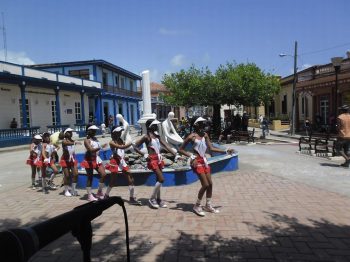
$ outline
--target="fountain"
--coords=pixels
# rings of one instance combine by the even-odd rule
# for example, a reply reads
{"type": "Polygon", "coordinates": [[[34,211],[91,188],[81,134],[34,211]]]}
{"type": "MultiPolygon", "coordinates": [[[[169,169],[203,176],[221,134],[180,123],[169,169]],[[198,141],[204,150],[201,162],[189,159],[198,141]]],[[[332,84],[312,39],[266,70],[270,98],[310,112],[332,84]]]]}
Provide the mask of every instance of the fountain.
{"type": "MultiPolygon", "coordinates": [[[[165,179],[163,186],[173,186],[191,184],[199,179],[188,164],[186,157],[173,160],[173,156],[168,154],[163,154],[165,162],[165,167],[163,170],[163,175],[165,179]]],[[[130,172],[134,175],[135,185],[142,185],[153,186],[156,181],[155,175],[151,170],[147,169],[147,164],[144,158],[135,153],[127,154],[128,160],[128,164],[130,167],[130,172]]],[[[208,158],[208,162],[211,168],[213,176],[216,173],[226,171],[233,171],[238,169],[238,154],[229,155],[216,153],[213,156],[208,158]]],[[[149,71],[143,71],[142,75],[143,112],[141,119],[138,122],[141,126],[143,134],[147,133],[146,125],[145,124],[148,119],[156,119],[156,115],[151,113],[151,103],[150,86],[149,71]]],[[[177,133],[171,121],[174,116],[174,112],[170,112],[167,119],[162,123],[159,129],[161,137],[172,148],[177,150],[183,141],[181,137],[177,133]]],[[[86,182],[85,170],[79,167],[79,176],[77,186],[79,188],[85,188],[86,182]]],[[[111,153],[111,149],[100,151],[100,156],[103,161],[106,162],[110,159],[111,153]]],[[[116,183],[120,186],[127,186],[127,181],[122,175],[118,175],[116,183]]],[[[93,180],[92,188],[97,188],[99,177],[96,174],[93,180]]],[[[75,156],[79,164],[84,160],[84,154],[82,153],[75,156]]],[[[116,115],[120,123],[128,125],[122,115],[116,115]]],[[[127,130],[124,126],[125,138],[124,142],[129,139],[127,130]]],[[[213,145],[216,147],[222,147],[219,145],[213,145]]],[[[108,183],[108,178],[105,182],[108,183]]]]}

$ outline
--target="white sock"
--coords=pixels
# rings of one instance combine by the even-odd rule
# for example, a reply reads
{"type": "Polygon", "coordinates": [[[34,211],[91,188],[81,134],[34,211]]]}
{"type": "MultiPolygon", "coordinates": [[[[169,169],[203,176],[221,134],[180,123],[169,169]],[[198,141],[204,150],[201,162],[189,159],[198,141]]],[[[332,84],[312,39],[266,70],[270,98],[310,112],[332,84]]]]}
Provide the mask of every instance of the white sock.
{"type": "Polygon", "coordinates": [[[50,181],[52,182],[56,174],[54,173],[52,173],[50,177],[50,181]]]}
{"type": "Polygon", "coordinates": [[[129,188],[130,198],[133,198],[134,196],[134,186],[133,185],[129,185],[129,188]]]}
{"type": "Polygon", "coordinates": [[[86,187],[88,195],[91,195],[91,187],[86,187]]]}
{"type": "Polygon", "coordinates": [[[161,199],[161,188],[162,184],[161,184],[157,192],[157,199],[161,199]]]}
{"type": "Polygon", "coordinates": [[[109,195],[112,188],[113,187],[108,186],[106,190],[106,195],[109,195]]]}
{"type": "Polygon", "coordinates": [[[46,178],[42,178],[42,188],[45,189],[46,187],[46,178]]]}
{"type": "Polygon", "coordinates": [[[103,184],[105,183],[99,183],[98,191],[101,192],[105,185],[103,184]]]}
{"type": "Polygon", "coordinates": [[[32,183],[34,186],[35,182],[35,178],[32,178],[32,183]]]}
{"type": "Polygon", "coordinates": [[[69,190],[69,186],[67,185],[65,185],[65,192],[68,192],[69,190]]]}
{"type": "Polygon", "coordinates": [[[211,204],[211,198],[206,198],[206,205],[210,206],[211,204]]]}
{"type": "Polygon", "coordinates": [[[154,187],[153,193],[152,194],[151,199],[155,199],[158,192],[158,189],[159,191],[162,184],[160,182],[156,182],[155,186],[154,187]]]}
{"type": "Polygon", "coordinates": [[[202,200],[198,198],[196,202],[196,205],[200,206],[201,204],[201,202],[202,200]]]}
{"type": "Polygon", "coordinates": [[[72,183],[72,189],[74,193],[76,190],[76,184],[78,183],[72,183]]]}

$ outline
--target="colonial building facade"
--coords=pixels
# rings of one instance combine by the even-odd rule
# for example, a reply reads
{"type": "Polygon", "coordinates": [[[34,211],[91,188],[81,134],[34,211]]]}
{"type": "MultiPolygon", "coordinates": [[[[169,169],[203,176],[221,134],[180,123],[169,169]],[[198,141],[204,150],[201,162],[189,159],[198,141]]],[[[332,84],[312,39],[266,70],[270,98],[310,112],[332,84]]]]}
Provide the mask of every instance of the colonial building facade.
{"type": "Polygon", "coordinates": [[[60,63],[32,65],[33,68],[41,69],[60,74],[72,76],[99,82],[101,83],[101,90],[100,94],[88,96],[88,108],[89,122],[93,122],[99,125],[104,122],[108,127],[108,119],[110,116],[114,117],[118,113],[123,115],[126,120],[132,125],[136,124],[138,119],[140,118],[139,102],[142,98],[141,92],[136,89],[140,84],[142,77],[104,60],[89,60],[87,61],[80,61],[60,63]]]}

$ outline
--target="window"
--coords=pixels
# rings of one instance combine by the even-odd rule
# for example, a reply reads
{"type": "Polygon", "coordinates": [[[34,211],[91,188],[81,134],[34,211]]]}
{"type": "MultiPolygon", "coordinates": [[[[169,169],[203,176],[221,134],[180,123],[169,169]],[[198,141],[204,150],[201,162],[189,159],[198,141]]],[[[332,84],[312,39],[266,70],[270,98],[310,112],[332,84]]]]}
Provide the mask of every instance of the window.
{"type": "Polygon", "coordinates": [[[90,79],[90,76],[89,69],[83,69],[81,70],[69,70],[69,75],[75,77],[77,77],[85,79],[90,79]]]}
{"type": "Polygon", "coordinates": [[[80,122],[82,120],[81,111],[81,103],[79,102],[75,102],[75,114],[76,122],[80,122]]]}
{"type": "MultiPolygon", "coordinates": [[[[30,127],[30,120],[29,107],[29,103],[28,99],[25,99],[26,108],[27,122],[27,127],[30,127]]],[[[19,99],[20,116],[20,123],[22,127],[23,121],[22,105],[22,99],[19,99]]]]}
{"type": "Polygon", "coordinates": [[[282,114],[287,114],[287,95],[285,95],[283,96],[282,105],[282,114]]]}
{"type": "Polygon", "coordinates": [[[308,99],[305,97],[303,97],[302,100],[302,107],[301,111],[302,109],[302,114],[306,117],[308,117],[308,99]]]}
{"type": "Polygon", "coordinates": [[[103,86],[107,86],[108,85],[108,81],[107,74],[106,72],[101,73],[104,74],[102,76],[102,80],[103,86]]]}
{"type": "Polygon", "coordinates": [[[117,76],[115,76],[115,86],[118,87],[119,87],[119,77],[117,76]]]}
{"type": "Polygon", "coordinates": [[[52,125],[56,125],[57,124],[57,120],[56,107],[56,101],[51,101],[51,109],[52,121],[52,125]]]}
{"type": "Polygon", "coordinates": [[[118,103],[118,113],[123,115],[123,104],[122,103],[118,103]]]}
{"type": "Polygon", "coordinates": [[[125,89],[125,77],[120,77],[120,88],[125,89]]]}

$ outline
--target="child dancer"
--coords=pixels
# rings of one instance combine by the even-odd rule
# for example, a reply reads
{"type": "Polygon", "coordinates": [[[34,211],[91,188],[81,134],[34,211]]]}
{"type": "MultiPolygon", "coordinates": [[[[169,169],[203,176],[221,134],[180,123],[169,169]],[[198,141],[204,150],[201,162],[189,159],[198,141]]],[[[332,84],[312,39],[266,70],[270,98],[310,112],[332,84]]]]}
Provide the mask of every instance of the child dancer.
{"type": "Polygon", "coordinates": [[[193,208],[195,213],[200,216],[205,216],[203,209],[208,212],[219,213],[219,210],[215,209],[211,204],[212,190],[211,170],[205,155],[207,148],[212,152],[219,152],[233,154],[233,149],[222,150],[214,147],[213,146],[207,134],[204,130],[205,126],[205,119],[201,117],[195,117],[193,120],[193,124],[194,132],[189,135],[184,141],[178,152],[189,157],[192,169],[197,175],[200,181],[202,186],[199,191],[196,203],[193,208]],[[192,142],[194,155],[189,152],[185,151],[186,145],[192,142]],[[201,204],[202,198],[205,192],[206,194],[206,204],[202,210],[201,204]]]}
{"type": "Polygon", "coordinates": [[[78,144],[82,144],[79,142],[77,142],[72,139],[73,131],[73,129],[69,128],[67,128],[64,132],[64,140],[62,141],[62,145],[63,153],[60,162],[60,164],[63,170],[64,176],[64,182],[65,190],[64,194],[66,197],[77,196],[78,196],[78,192],[76,191],[76,187],[78,175],[78,171],[77,166],[78,163],[75,156],[75,145],[78,144]],[[72,177],[72,188],[71,192],[69,191],[70,177],[71,175],[72,177]]]}
{"type": "Polygon", "coordinates": [[[45,132],[42,136],[43,138],[43,142],[42,159],[43,163],[42,168],[42,182],[43,190],[46,194],[48,193],[47,188],[53,189],[57,189],[53,182],[54,177],[56,176],[58,172],[57,168],[55,164],[55,155],[56,149],[54,145],[50,143],[50,133],[45,132]],[[53,172],[50,178],[49,179],[47,186],[46,183],[46,174],[47,166],[51,168],[53,172]]]}
{"type": "Polygon", "coordinates": [[[42,145],[42,137],[39,135],[35,135],[30,146],[30,153],[29,157],[26,162],[27,164],[31,166],[31,175],[32,185],[32,189],[36,189],[36,185],[35,180],[37,171],[40,172],[42,165],[41,157],[42,145]]]}
{"type": "Polygon", "coordinates": [[[176,153],[172,151],[172,149],[168,147],[166,143],[160,138],[158,131],[158,127],[159,121],[155,119],[150,119],[146,121],[147,134],[143,135],[140,140],[135,143],[135,149],[143,143],[145,143],[149,154],[144,154],[144,156],[148,162],[148,168],[155,172],[157,181],[150,199],[149,200],[149,204],[154,208],[166,208],[167,206],[165,202],[161,200],[161,186],[164,181],[164,178],[162,172],[162,168],[164,167],[164,163],[162,159],[162,155],[160,153],[160,144],[169,152],[176,156],[176,153]]]}
{"type": "Polygon", "coordinates": [[[99,156],[99,151],[107,146],[107,143],[101,146],[98,140],[95,136],[96,132],[99,128],[95,125],[87,125],[86,130],[86,138],[84,141],[84,145],[86,149],[85,158],[83,162],[82,160],[81,166],[85,168],[87,176],[87,185],[88,201],[93,201],[97,200],[92,193],[91,188],[93,177],[93,171],[95,170],[99,173],[100,177],[99,186],[98,191],[96,196],[100,199],[104,198],[103,190],[105,177],[106,175],[104,167],[102,164],[102,160],[99,156]]]}
{"type": "Polygon", "coordinates": [[[136,199],[134,195],[134,179],[132,175],[129,171],[129,168],[125,160],[125,150],[131,146],[131,143],[127,144],[122,140],[121,135],[124,128],[120,126],[118,127],[113,127],[111,134],[112,139],[109,144],[112,151],[112,155],[109,164],[106,165],[106,169],[108,169],[111,173],[110,182],[108,187],[106,191],[105,198],[108,198],[111,190],[114,185],[116,178],[118,173],[122,172],[128,181],[129,189],[130,196],[129,201],[130,204],[138,205],[142,205],[141,202],[136,199]]]}

